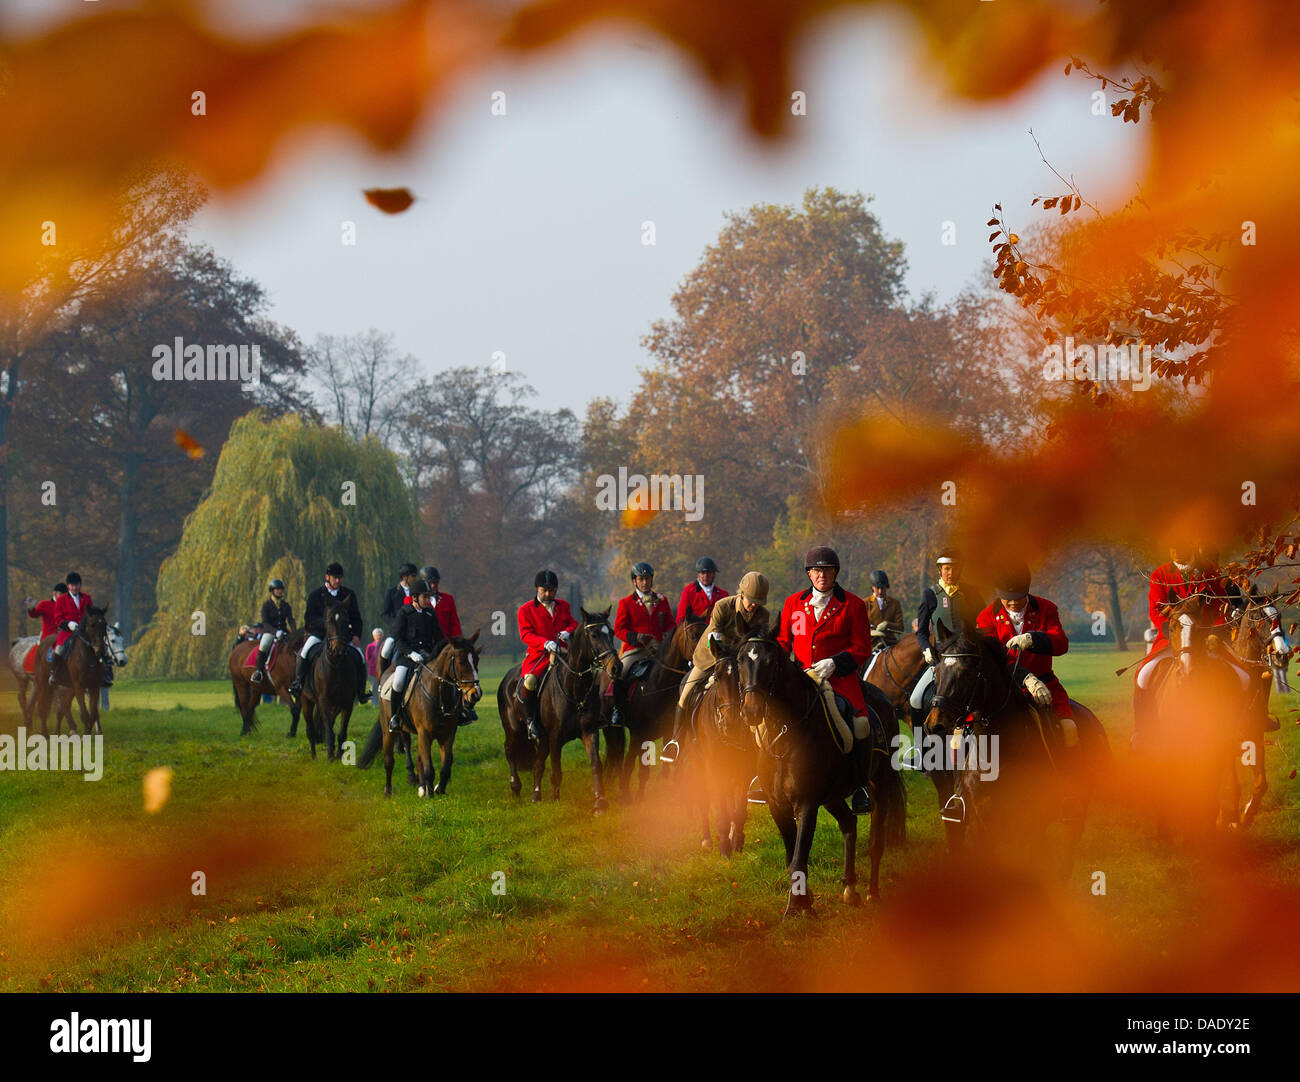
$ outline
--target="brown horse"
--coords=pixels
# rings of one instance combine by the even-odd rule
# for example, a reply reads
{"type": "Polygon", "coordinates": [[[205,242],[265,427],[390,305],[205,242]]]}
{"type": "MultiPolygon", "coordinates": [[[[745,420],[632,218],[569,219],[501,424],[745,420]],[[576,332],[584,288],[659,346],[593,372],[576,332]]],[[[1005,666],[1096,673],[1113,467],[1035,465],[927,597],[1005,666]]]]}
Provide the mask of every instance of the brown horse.
{"type": "Polygon", "coordinates": [[[63,674],[59,685],[52,688],[48,682],[50,663],[45,658],[57,639],[52,635],[39,645],[35,661],[33,701],[29,701],[29,708],[35,716],[39,716],[43,734],[48,735],[47,719],[51,700],[56,701],[56,734],[61,732],[63,720],[67,720],[70,732],[76,732],[70,709],[72,699],[77,703],[84,733],[102,732],[99,716],[100,691],[103,684],[104,668],[102,659],[108,647],[108,628],[105,608],[91,607],[71,638],[71,644],[63,660],[63,674]]]}
{"type": "Polygon", "coordinates": [[[859,671],[862,681],[880,689],[891,703],[900,719],[907,716],[910,696],[925,667],[921,646],[915,634],[906,634],[894,644],[873,654],[859,671]]]}
{"type": "Polygon", "coordinates": [[[844,839],[843,901],[850,905],[860,904],[856,870],[857,819],[845,801],[855,787],[852,754],[866,758],[867,788],[872,801],[869,847],[871,866],[867,898],[873,899],[879,895],[879,866],[887,843],[897,845],[905,840],[906,795],[900,773],[891,766],[890,750],[898,734],[898,723],[882,693],[869,684],[863,690],[876,721],[872,737],[856,740],[849,754],[844,753],[824,711],[822,694],[816,683],[782,649],[771,630],[744,639],[737,652],[737,673],[746,724],[756,728],[761,747],[759,774],[767,794],[769,810],[784,842],[790,881],[786,914],[812,912],[813,897],[806,878],[819,807],[827,810],[836,820],[844,839]]]}
{"type": "Polygon", "coordinates": [[[347,608],[327,602],[325,617],[325,641],[312,665],[299,700],[307,732],[312,760],[316,758],[316,744],[327,745],[328,762],[341,759],[351,715],[360,691],[354,659],[348,653],[354,649],[350,640],[347,608]],[[334,729],[335,719],[341,715],[342,721],[336,745],[334,729]]]}
{"type": "Polygon", "coordinates": [[[297,630],[288,634],[277,643],[275,659],[266,668],[266,682],[259,684],[251,682],[252,667],[245,668],[246,660],[257,651],[258,643],[256,639],[236,642],[228,658],[228,668],[232,681],[235,704],[243,723],[240,735],[248,735],[257,728],[256,709],[263,693],[272,693],[290,709],[291,725],[288,736],[295,735],[300,709],[299,704],[286,690],[294,674],[297,654],[305,640],[305,631],[297,630]]]}
{"type": "MultiPolygon", "coordinates": [[[[563,744],[578,737],[582,740],[591,766],[597,815],[608,807],[603,784],[604,769],[599,754],[599,737],[602,723],[599,693],[601,673],[610,678],[622,672],[609,622],[609,609],[594,614],[580,608],[581,623],[571,636],[567,649],[555,652],[538,687],[538,720],[544,740],[536,747],[527,734],[526,709],[518,694],[522,678],[520,665],[512,668],[500,682],[497,694],[498,710],[505,737],[505,756],[509,767],[511,793],[518,798],[522,788],[518,771],[531,769],[535,780],[531,801],[539,803],[548,754],[551,762],[552,799],[558,800],[562,776],[561,753],[563,744]]],[[[613,730],[606,730],[607,758],[613,763],[613,730]]]]}
{"type": "Polygon", "coordinates": [[[936,648],[935,683],[919,751],[924,762],[933,763],[932,749],[941,752],[943,769],[929,769],[943,802],[950,849],[957,849],[968,829],[988,843],[1017,842],[1037,859],[1046,851],[1041,844],[1047,824],[1060,820],[1064,826],[1059,873],[1067,876],[1072,869],[1095,782],[1109,762],[1109,746],[1099,721],[1089,710],[1071,701],[1078,738],[1077,748],[1066,748],[1061,726],[1050,711],[1039,711],[1023,691],[1017,678],[1024,675],[1010,663],[1006,649],[997,639],[968,629],[953,635],[936,648]]]}
{"type": "MultiPolygon", "coordinates": [[[[634,765],[639,764],[637,797],[643,796],[649,773],[655,742],[670,735],[681,681],[690,670],[694,650],[707,625],[707,621],[689,618],[677,625],[666,643],[661,643],[657,652],[650,656],[644,675],[629,688],[621,715],[624,726],[608,728],[607,736],[609,765],[619,773],[621,795],[631,798],[631,775],[634,765]]],[[[613,700],[607,679],[602,689],[601,714],[607,721],[612,713],[613,700]]]]}
{"type": "Polygon", "coordinates": [[[477,645],[480,633],[477,629],[469,638],[458,637],[447,640],[437,655],[417,668],[412,675],[403,715],[405,724],[410,726],[418,740],[418,775],[412,762],[408,730],[389,731],[391,705],[387,695],[381,693],[379,715],[357,764],[362,769],[369,768],[382,745],[386,773],[385,796],[392,796],[392,775],[396,752],[401,744],[408,760],[408,776],[414,776],[419,797],[446,794],[452,770],[454,741],[462,719],[461,708],[473,706],[483,696],[477,668],[481,652],[477,645]],[[440,769],[437,784],[433,782],[432,747],[436,740],[440,750],[440,769]]]}
{"type": "Polygon", "coordinates": [[[728,857],[743,850],[748,810],[748,787],[757,770],[758,751],[753,732],[744,721],[734,648],[714,648],[719,658],[713,669],[711,681],[699,698],[694,710],[695,723],[685,766],[697,785],[702,806],[702,848],[711,847],[710,812],[716,812],[717,845],[721,856],[728,857]]]}
{"type": "MultiPolygon", "coordinates": [[[[1151,731],[1146,747],[1164,785],[1157,829],[1163,837],[1172,826],[1189,838],[1204,837],[1215,829],[1240,826],[1237,764],[1260,726],[1249,677],[1229,661],[1230,651],[1211,622],[1214,612],[1212,600],[1197,592],[1188,598],[1161,606],[1161,613],[1167,617],[1172,656],[1159,662],[1148,689],[1152,696],[1151,731]]],[[[1263,743],[1261,732],[1254,751],[1261,752],[1263,743]]]]}

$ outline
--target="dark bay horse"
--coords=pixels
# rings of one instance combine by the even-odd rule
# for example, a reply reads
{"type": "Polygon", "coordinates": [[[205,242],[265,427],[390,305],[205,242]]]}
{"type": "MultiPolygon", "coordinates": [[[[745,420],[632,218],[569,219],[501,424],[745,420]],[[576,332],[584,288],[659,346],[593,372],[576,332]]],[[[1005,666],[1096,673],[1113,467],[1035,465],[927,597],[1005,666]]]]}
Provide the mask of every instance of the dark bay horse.
{"type": "Polygon", "coordinates": [[[1066,747],[1063,729],[1050,710],[1039,711],[1019,686],[1024,672],[1011,666],[1005,646],[995,638],[966,629],[948,638],[936,648],[935,689],[923,731],[922,758],[931,764],[936,747],[942,754],[945,767],[931,770],[949,829],[949,848],[957,848],[968,829],[992,842],[1019,841],[1036,852],[1047,824],[1060,819],[1064,833],[1061,867],[1066,876],[1072,869],[1093,788],[1109,761],[1109,748],[1103,728],[1091,712],[1072,702],[1078,747],[1066,747]]]}
{"type": "Polygon", "coordinates": [[[248,735],[257,728],[256,709],[263,693],[272,693],[290,709],[291,727],[287,736],[295,735],[300,709],[299,704],[286,690],[294,675],[297,654],[305,640],[305,632],[300,629],[285,635],[276,646],[276,656],[268,665],[266,671],[267,683],[256,684],[250,681],[254,668],[244,666],[250,655],[256,652],[259,642],[255,639],[236,642],[228,657],[228,668],[232,681],[235,705],[242,718],[241,735],[248,735]]]}
{"type": "Polygon", "coordinates": [[[360,691],[354,659],[349,655],[353,649],[350,640],[347,608],[327,602],[325,617],[325,641],[315,659],[299,699],[308,737],[312,759],[316,759],[316,746],[319,742],[327,746],[328,761],[336,761],[341,758],[351,714],[360,691]],[[341,716],[342,722],[336,745],[334,727],[336,717],[341,716]]]}
{"type": "Polygon", "coordinates": [[[695,727],[685,765],[690,778],[696,784],[702,808],[702,847],[711,847],[710,813],[716,813],[717,846],[722,856],[728,857],[743,850],[748,809],[748,787],[757,770],[758,751],[753,731],[744,720],[734,647],[714,650],[719,659],[713,669],[711,682],[700,696],[694,709],[695,727]]]}
{"type": "Polygon", "coordinates": [[[477,645],[480,633],[477,629],[469,638],[458,637],[448,640],[436,656],[416,669],[408,679],[414,683],[410,686],[404,712],[406,723],[413,727],[418,743],[418,774],[411,760],[410,741],[403,738],[404,731],[389,731],[390,707],[388,695],[381,695],[379,714],[357,766],[365,770],[370,766],[382,745],[386,773],[385,796],[392,796],[392,775],[397,749],[401,744],[407,757],[408,776],[415,776],[418,796],[446,795],[453,763],[453,746],[460,723],[462,706],[471,707],[483,696],[477,668],[481,652],[477,645]],[[440,770],[436,785],[433,780],[432,747],[435,741],[440,748],[440,770]]]}
{"type": "MultiPolygon", "coordinates": [[[[600,758],[599,739],[602,722],[600,697],[601,675],[611,679],[622,671],[609,622],[609,610],[593,613],[580,609],[580,625],[572,634],[567,648],[554,653],[537,690],[539,723],[545,739],[537,746],[528,738],[525,706],[518,696],[522,667],[514,666],[501,681],[497,694],[498,710],[505,737],[505,755],[510,772],[511,794],[521,795],[520,770],[532,770],[534,779],[533,802],[540,802],[548,755],[550,759],[552,799],[558,800],[562,776],[561,755],[563,744],[578,737],[582,740],[591,766],[597,815],[608,807],[603,784],[604,769],[600,758]]],[[[606,730],[607,756],[613,763],[612,730],[606,730]]]]}
{"type": "MultiPolygon", "coordinates": [[[[633,767],[639,763],[638,796],[643,795],[650,771],[647,753],[650,745],[670,734],[681,682],[691,668],[691,659],[696,646],[707,625],[707,621],[689,618],[676,626],[667,642],[659,644],[658,652],[651,655],[644,675],[629,689],[622,712],[623,726],[610,728],[607,735],[610,768],[618,771],[622,796],[631,797],[631,776],[633,767]]],[[[602,688],[601,711],[606,719],[612,714],[613,698],[602,688]]]]}
{"type": "Polygon", "coordinates": [[[843,901],[850,905],[860,904],[856,870],[857,819],[845,801],[855,787],[850,755],[863,755],[867,763],[867,786],[872,802],[869,847],[871,865],[867,899],[873,899],[879,895],[879,867],[886,844],[899,845],[905,840],[906,796],[900,773],[892,767],[890,751],[898,731],[898,722],[883,695],[869,684],[864,689],[869,706],[877,716],[877,740],[857,740],[849,754],[843,753],[824,711],[821,691],[799,665],[788,657],[771,630],[745,639],[738,648],[736,664],[746,724],[757,728],[761,748],[759,774],[767,793],[769,810],[784,842],[791,883],[785,914],[812,912],[813,896],[806,880],[819,807],[824,808],[835,818],[844,838],[843,901]]]}
{"type": "Polygon", "coordinates": [[[71,644],[63,660],[63,683],[52,689],[48,682],[50,665],[45,656],[56,640],[53,635],[38,646],[33,677],[35,692],[28,706],[40,719],[43,734],[48,735],[47,719],[51,699],[56,702],[56,734],[62,731],[62,720],[67,720],[70,732],[76,732],[70,708],[73,699],[77,703],[84,733],[102,732],[99,714],[100,690],[103,685],[104,669],[102,659],[108,647],[108,627],[105,608],[90,607],[71,639],[71,644]]]}

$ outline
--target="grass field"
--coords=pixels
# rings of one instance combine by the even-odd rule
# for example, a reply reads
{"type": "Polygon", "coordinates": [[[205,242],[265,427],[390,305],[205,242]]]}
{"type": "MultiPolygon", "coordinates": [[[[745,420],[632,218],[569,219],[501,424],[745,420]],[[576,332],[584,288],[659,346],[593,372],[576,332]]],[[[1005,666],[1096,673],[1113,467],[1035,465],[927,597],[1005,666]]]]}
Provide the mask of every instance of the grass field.
{"type": "MultiPolygon", "coordinates": [[[[494,691],[505,665],[487,662],[479,722],[460,731],[449,796],[418,800],[399,767],[394,799],[382,797],[382,763],[368,771],[308,759],[305,734],[286,740],[287,710],[262,706],[259,732],[242,739],[228,684],[119,681],[104,721],[107,767],[98,783],[61,773],[0,773],[0,989],[121,990],[611,989],[980,988],[1120,988],[1300,986],[1300,977],[1276,975],[1272,931],[1258,927],[1258,957],[1241,957],[1252,927],[1289,904],[1300,877],[1293,841],[1300,821],[1290,765],[1273,748],[1267,809],[1251,831],[1215,858],[1156,844],[1150,827],[1115,799],[1100,801],[1088,823],[1078,864],[1064,890],[998,898],[972,911],[945,894],[940,826],[930,782],[909,773],[909,843],[885,856],[880,903],[852,910],[839,902],[840,834],[823,811],[809,875],[820,919],[782,921],[786,880],[778,836],[764,807],[753,809],[745,852],[729,861],[700,849],[695,820],[667,779],[652,775],[647,799],[592,817],[590,775],[580,743],[566,747],[562,799],[535,805],[510,797],[494,691]],[[160,765],[173,769],[170,799],[157,815],[142,809],[142,777],[160,765]],[[1106,894],[1094,893],[1096,870],[1106,872],[1106,894]],[[206,876],[206,894],[194,894],[194,872],[206,876]]],[[[1132,656],[1080,646],[1056,666],[1072,695],[1092,705],[1108,728],[1118,760],[1127,758],[1130,680],[1111,673],[1132,656]]],[[[1285,754],[1300,760],[1294,697],[1276,704],[1285,754]]],[[[376,712],[367,707],[355,713],[351,737],[362,745],[376,712]]]]}

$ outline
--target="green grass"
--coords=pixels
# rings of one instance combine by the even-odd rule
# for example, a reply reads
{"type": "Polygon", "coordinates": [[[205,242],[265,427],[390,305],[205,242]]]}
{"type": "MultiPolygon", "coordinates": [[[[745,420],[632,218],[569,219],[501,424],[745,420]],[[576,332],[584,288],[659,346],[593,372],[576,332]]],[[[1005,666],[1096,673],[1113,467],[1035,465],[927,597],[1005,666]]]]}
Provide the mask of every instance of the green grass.
{"type": "MultiPolygon", "coordinates": [[[[700,989],[819,986],[815,975],[784,980],[810,957],[825,957],[850,941],[869,958],[891,919],[886,909],[843,907],[837,898],[841,848],[835,825],[823,812],[809,876],[822,918],[814,922],[781,921],[786,882],[780,844],[765,808],[752,809],[746,852],[728,861],[700,849],[696,823],[664,778],[652,776],[647,801],[625,805],[614,793],[606,816],[592,817],[590,772],[580,743],[565,748],[562,800],[535,805],[509,796],[494,689],[507,665],[488,662],[479,722],[460,731],[449,796],[418,800],[398,765],[393,799],[382,797],[382,762],[367,772],[308,758],[304,732],[289,742],[285,708],[262,706],[259,732],[242,739],[227,682],[120,681],[104,720],[107,762],[101,782],[55,773],[0,773],[0,897],[8,901],[0,945],[0,990],[320,990],[598,987],[700,989]],[[35,903],[59,920],[59,873],[91,887],[90,910],[73,908],[55,941],[43,939],[35,903]],[[142,811],[141,779],[157,765],[174,770],[170,800],[156,816],[142,811]],[[207,873],[207,895],[191,894],[191,871],[207,873]],[[504,873],[505,894],[492,893],[494,873],[504,873]],[[236,852],[213,856],[228,833],[236,852]],[[237,841],[251,824],[254,841],[237,841]]],[[[1115,951],[1188,941],[1196,926],[1185,899],[1200,866],[1195,856],[1156,845],[1150,828],[1122,806],[1095,807],[1065,896],[1090,910],[1115,951]],[[1090,894],[1091,869],[1105,869],[1110,887],[1104,900],[1090,894]]],[[[1289,844],[1298,826],[1297,791],[1287,764],[1274,752],[1267,810],[1241,848],[1259,882],[1295,886],[1300,872],[1289,844]]],[[[1080,646],[1056,667],[1073,696],[1092,705],[1107,726],[1117,756],[1127,755],[1130,680],[1111,675],[1124,656],[1080,646]]],[[[886,856],[881,889],[886,898],[908,888],[942,853],[933,787],[920,775],[909,774],[909,845],[886,856]]],[[[1279,705],[1289,758],[1300,759],[1291,700],[1279,705]]],[[[361,746],[375,716],[369,707],[355,711],[351,736],[361,746]]],[[[942,973],[932,973],[921,986],[952,987],[942,973]]],[[[878,987],[864,970],[860,986],[878,987]]]]}

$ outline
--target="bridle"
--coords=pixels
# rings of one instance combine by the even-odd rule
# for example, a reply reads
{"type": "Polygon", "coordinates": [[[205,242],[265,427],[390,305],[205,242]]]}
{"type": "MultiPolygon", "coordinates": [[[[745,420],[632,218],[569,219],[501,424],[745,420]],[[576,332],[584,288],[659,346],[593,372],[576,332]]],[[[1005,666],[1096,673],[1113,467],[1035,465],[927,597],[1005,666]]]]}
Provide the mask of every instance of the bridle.
{"type": "MultiPolygon", "coordinates": [[[[740,707],[747,724],[751,729],[767,721],[768,703],[776,701],[776,688],[781,672],[779,647],[772,639],[751,636],[743,640],[737,652],[737,676],[739,677],[739,660],[744,647],[761,645],[777,650],[777,663],[771,666],[770,679],[766,686],[758,681],[742,684],[737,680],[741,692],[740,707]],[[750,721],[744,706],[750,694],[757,694],[763,707],[756,723],[750,721]]],[[[801,715],[792,722],[783,723],[778,733],[769,739],[762,730],[758,729],[764,752],[772,758],[780,760],[789,756],[790,750],[778,751],[777,747],[783,739],[789,735],[792,725],[802,728],[821,698],[820,692],[810,682],[808,703],[801,715]]]]}
{"type": "Polygon", "coordinates": [[[452,643],[448,643],[451,653],[450,663],[451,675],[446,677],[425,662],[419,662],[420,677],[418,684],[421,691],[444,718],[453,715],[457,708],[457,699],[462,698],[466,689],[471,688],[481,694],[481,686],[475,667],[471,661],[471,679],[461,676],[459,649],[452,643]],[[437,687],[436,696],[429,691],[423,678],[426,673],[431,677],[437,687]],[[445,690],[448,686],[453,689],[450,701],[446,700],[445,690]]]}
{"type": "Polygon", "coordinates": [[[591,662],[584,668],[576,668],[568,663],[558,650],[551,656],[560,666],[577,679],[579,692],[576,697],[570,695],[562,680],[555,681],[557,688],[570,705],[582,707],[590,693],[596,679],[606,660],[615,655],[612,645],[606,646],[601,643],[601,649],[597,650],[596,645],[599,641],[592,631],[605,625],[604,619],[583,624],[577,629],[582,635],[582,641],[592,650],[593,656],[591,662]]]}
{"type": "MultiPolygon", "coordinates": [[[[965,704],[959,711],[952,715],[958,719],[956,728],[964,727],[965,719],[971,716],[976,700],[982,690],[986,690],[991,686],[983,665],[986,655],[977,650],[969,652],[953,653],[941,652],[936,659],[936,668],[939,660],[951,658],[956,659],[976,659],[975,677],[965,704]]],[[[1020,655],[1018,654],[1012,668],[1008,683],[1006,696],[996,710],[984,712],[991,717],[1002,715],[1016,690],[1016,676],[1020,668],[1020,655]]],[[[937,709],[946,713],[952,709],[948,704],[949,696],[941,695],[937,690],[931,700],[931,709],[937,709]]]]}

